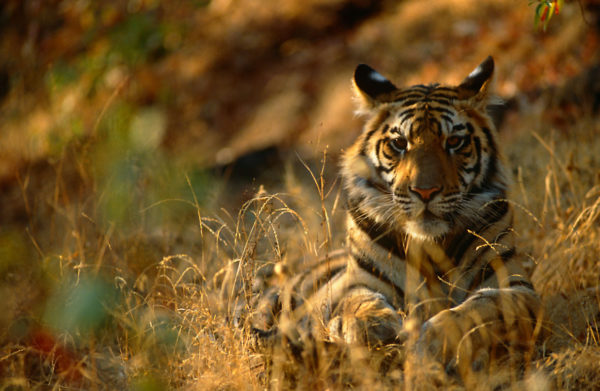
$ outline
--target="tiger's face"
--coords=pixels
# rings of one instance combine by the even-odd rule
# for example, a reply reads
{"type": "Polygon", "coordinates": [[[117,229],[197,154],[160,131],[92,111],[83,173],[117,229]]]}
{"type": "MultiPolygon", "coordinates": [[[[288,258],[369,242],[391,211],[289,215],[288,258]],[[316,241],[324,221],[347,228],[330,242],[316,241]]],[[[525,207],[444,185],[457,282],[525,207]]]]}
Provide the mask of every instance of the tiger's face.
{"type": "Polygon", "coordinates": [[[355,84],[370,118],[362,134],[351,148],[344,154],[342,168],[351,207],[358,207],[368,218],[419,239],[438,239],[472,222],[480,208],[504,190],[506,183],[503,167],[498,157],[494,125],[486,111],[489,101],[486,88],[493,71],[493,61],[489,57],[457,87],[422,85],[399,89],[378,73],[363,64],[355,72],[355,84]]]}

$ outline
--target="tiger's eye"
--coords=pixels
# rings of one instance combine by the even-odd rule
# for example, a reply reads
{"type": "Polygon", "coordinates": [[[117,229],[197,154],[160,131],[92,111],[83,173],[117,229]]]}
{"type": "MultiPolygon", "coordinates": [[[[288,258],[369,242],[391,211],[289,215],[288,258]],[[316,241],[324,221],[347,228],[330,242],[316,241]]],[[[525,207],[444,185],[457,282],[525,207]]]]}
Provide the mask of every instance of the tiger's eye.
{"type": "Polygon", "coordinates": [[[456,149],[460,148],[463,144],[465,140],[465,136],[451,136],[446,139],[446,147],[449,149],[456,149]]]}
{"type": "Polygon", "coordinates": [[[399,137],[390,141],[390,145],[396,152],[400,153],[404,153],[408,147],[408,143],[407,139],[403,137],[399,137]]]}

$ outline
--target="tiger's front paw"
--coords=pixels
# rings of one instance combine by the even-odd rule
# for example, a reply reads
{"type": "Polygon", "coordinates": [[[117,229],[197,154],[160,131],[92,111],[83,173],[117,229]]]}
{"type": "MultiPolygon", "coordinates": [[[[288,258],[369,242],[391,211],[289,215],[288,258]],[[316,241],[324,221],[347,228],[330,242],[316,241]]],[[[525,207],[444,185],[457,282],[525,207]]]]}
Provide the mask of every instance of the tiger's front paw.
{"type": "Polygon", "coordinates": [[[398,319],[361,319],[352,317],[336,316],[328,324],[329,337],[334,341],[341,341],[347,344],[355,345],[378,346],[400,342],[399,338],[402,328],[402,322],[398,319]]]}
{"type": "Polygon", "coordinates": [[[354,295],[345,299],[338,315],[334,316],[328,323],[329,339],[354,345],[363,345],[371,347],[400,342],[399,338],[402,334],[403,319],[392,306],[387,303],[380,295],[371,293],[367,295],[354,295]]]}
{"type": "Polygon", "coordinates": [[[431,358],[444,365],[447,372],[451,373],[458,370],[461,374],[472,371],[479,371],[487,366],[489,357],[487,353],[489,346],[480,333],[481,328],[460,313],[452,310],[444,310],[423,324],[415,347],[418,354],[422,356],[431,358]]]}
{"type": "Polygon", "coordinates": [[[441,312],[423,324],[419,330],[409,330],[410,334],[415,337],[407,345],[407,359],[405,363],[405,369],[407,389],[439,389],[432,384],[443,384],[449,387],[453,384],[462,384],[468,389],[478,389],[489,380],[489,357],[487,349],[472,343],[467,332],[461,326],[460,315],[447,310],[441,312]]]}
{"type": "Polygon", "coordinates": [[[467,373],[487,371],[492,363],[508,359],[517,363],[521,358],[531,354],[536,338],[535,332],[538,319],[538,300],[534,293],[517,289],[508,290],[488,289],[479,292],[460,305],[451,309],[442,311],[431,318],[422,326],[416,346],[417,354],[430,356],[445,365],[448,371],[457,370],[463,378],[467,373]]]}

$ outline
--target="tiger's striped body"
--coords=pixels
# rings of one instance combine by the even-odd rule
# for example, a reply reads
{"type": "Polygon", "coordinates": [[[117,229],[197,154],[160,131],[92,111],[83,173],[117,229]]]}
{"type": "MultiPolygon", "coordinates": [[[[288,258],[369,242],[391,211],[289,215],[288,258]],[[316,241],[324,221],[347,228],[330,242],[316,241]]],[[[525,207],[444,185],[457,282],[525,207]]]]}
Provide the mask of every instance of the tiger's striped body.
{"type": "MultiPolygon", "coordinates": [[[[347,249],[319,262],[264,296],[261,305],[262,321],[254,324],[260,330],[277,330],[292,340],[316,339],[371,346],[401,341],[407,333],[407,325],[421,324],[417,348],[447,363],[461,356],[468,362],[496,346],[523,346],[531,341],[539,311],[539,300],[527,278],[513,243],[512,214],[506,193],[509,183],[507,170],[499,153],[495,127],[486,110],[491,101],[487,91],[494,63],[489,57],[457,87],[430,85],[399,89],[369,67],[362,65],[357,68],[354,81],[365,114],[370,116],[363,133],[343,155],[341,169],[347,200],[347,249]],[[468,335],[469,343],[462,343],[468,335]]],[[[463,366],[461,373],[470,370],[463,366]]]]}

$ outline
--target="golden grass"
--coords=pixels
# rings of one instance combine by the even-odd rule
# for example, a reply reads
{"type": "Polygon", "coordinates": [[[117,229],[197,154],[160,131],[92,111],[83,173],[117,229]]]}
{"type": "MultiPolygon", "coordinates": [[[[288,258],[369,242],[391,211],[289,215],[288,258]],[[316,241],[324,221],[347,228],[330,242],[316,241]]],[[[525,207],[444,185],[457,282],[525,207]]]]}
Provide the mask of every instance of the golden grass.
{"type": "MultiPolygon", "coordinates": [[[[270,194],[262,189],[234,215],[224,211],[216,213],[200,208],[195,197],[188,204],[198,219],[189,221],[184,229],[194,231],[178,246],[196,253],[160,256],[165,238],[136,228],[127,236],[117,234],[113,225],[104,230],[76,227],[73,206],[63,206],[55,200],[53,207],[75,225],[73,235],[80,247],[57,255],[39,254],[47,268],[43,277],[30,276],[31,280],[47,284],[35,298],[49,292],[51,299],[25,318],[3,319],[9,329],[0,359],[4,386],[13,389],[70,388],[99,389],[128,387],[134,389],[186,388],[223,390],[262,389],[269,383],[276,388],[286,388],[291,370],[300,371],[293,383],[304,389],[336,389],[353,386],[358,388],[457,389],[465,388],[434,362],[413,362],[409,356],[405,365],[401,347],[390,346],[374,352],[342,351],[325,346],[318,347],[321,360],[315,368],[294,367],[283,352],[274,353],[268,368],[259,353],[253,352],[247,332],[233,324],[232,307],[225,306],[214,277],[233,259],[238,259],[242,275],[231,296],[244,292],[238,305],[247,306],[257,285],[263,283],[261,269],[276,262],[285,264],[288,273],[303,266],[299,260],[320,256],[341,245],[344,236],[339,186],[325,168],[316,174],[301,165],[286,172],[283,192],[270,194]],[[100,321],[83,330],[80,317],[70,323],[44,315],[55,310],[62,318],[69,313],[52,307],[86,305],[101,303],[100,321]],[[89,294],[91,302],[77,303],[77,296],[89,294]],[[71,290],[61,294],[60,286],[68,286],[71,290]],[[384,367],[383,377],[377,370],[384,367]]],[[[530,118],[509,142],[507,153],[520,176],[515,193],[519,222],[517,228],[522,243],[533,259],[533,279],[541,295],[551,304],[548,312],[555,330],[546,357],[532,363],[522,380],[507,366],[469,385],[471,389],[488,389],[507,383],[514,389],[557,387],[561,389],[585,389],[599,386],[598,297],[591,292],[575,294],[597,282],[600,269],[598,259],[599,209],[597,148],[600,129],[593,119],[581,120],[567,137],[554,129],[541,134],[539,128],[526,129],[527,124],[535,124],[540,118],[530,118]]],[[[17,252],[27,238],[9,239],[17,252]]],[[[29,287],[15,281],[11,288],[24,293],[29,287]]]]}
{"type": "Polygon", "coordinates": [[[53,253],[43,253],[37,242],[38,232],[4,237],[6,254],[13,256],[21,252],[24,262],[34,256],[26,241],[35,243],[43,266],[41,275],[25,271],[16,264],[6,266],[15,278],[3,287],[8,299],[2,321],[9,331],[4,333],[0,359],[4,389],[100,389],[127,388],[145,390],[168,388],[231,390],[275,388],[284,389],[292,384],[303,389],[371,388],[440,389],[488,389],[507,384],[514,389],[544,389],[552,385],[560,389],[589,389],[600,386],[599,370],[600,340],[598,312],[600,297],[593,289],[600,274],[598,158],[600,128],[594,118],[580,119],[566,136],[538,115],[531,115],[509,125],[519,126],[507,135],[507,153],[518,175],[514,198],[518,220],[517,229],[523,248],[531,254],[534,283],[548,305],[549,324],[553,332],[546,342],[545,356],[531,363],[522,377],[509,364],[463,385],[434,362],[416,361],[399,346],[390,346],[371,352],[317,345],[319,360],[314,368],[296,364],[282,351],[275,351],[268,361],[252,349],[252,339],[233,317],[249,305],[254,291],[264,283],[264,269],[278,262],[288,274],[302,267],[302,263],[342,246],[344,234],[340,190],[330,161],[311,169],[303,162],[288,167],[279,193],[268,193],[262,188],[234,215],[226,211],[207,210],[200,206],[189,177],[185,204],[194,218],[186,219],[181,231],[173,235],[139,223],[123,234],[113,225],[100,226],[97,202],[63,204],[60,199],[68,195],[60,189],[64,171],[55,177],[57,191],[38,195],[51,205],[52,229],[70,230],[72,237],[53,253]],[[233,260],[237,260],[241,274],[238,285],[219,292],[220,273],[233,260]],[[174,238],[181,242],[175,245],[167,243],[174,238]],[[30,308],[24,314],[19,306],[30,308]]]}

